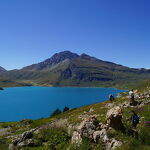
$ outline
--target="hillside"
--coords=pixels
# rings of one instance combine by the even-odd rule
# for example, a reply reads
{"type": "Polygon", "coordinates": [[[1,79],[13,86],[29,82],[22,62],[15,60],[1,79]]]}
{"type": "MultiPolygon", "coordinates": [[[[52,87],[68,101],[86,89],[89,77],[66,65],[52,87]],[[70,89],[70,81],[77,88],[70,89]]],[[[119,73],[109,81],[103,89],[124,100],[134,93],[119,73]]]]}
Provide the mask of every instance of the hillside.
{"type": "MultiPolygon", "coordinates": [[[[116,98],[114,102],[107,101],[79,108],[69,110],[65,112],[55,116],[43,119],[35,120],[23,120],[19,122],[14,122],[0,123],[0,150],[7,150],[9,145],[9,150],[15,149],[30,150],[94,150],[110,150],[114,149],[121,150],[150,150],[150,123],[150,96],[149,98],[150,91],[150,87],[143,88],[142,92],[137,89],[136,96],[136,101],[141,102],[135,106],[129,106],[129,99],[126,93],[122,93],[120,98],[116,98]],[[135,130],[132,126],[131,111],[134,110],[140,117],[140,122],[135,130]],[[140,99],[138,98],[141,94],[142,96],[140,99]]],[[[142,86],[141,84],[140,88],[141,90],[142,86]]]]}
{"type": "Polygon", "coordinates": [[[28,84],[44,86],[81,86],[88,87],[86,86],[106,87],[127,88],[132,87],[137,83],[150,78],[150,70],[142,69],[137,69],[126,67],[121,65],[106,61],[101,60],[94,57],[92,57],[86,54],[79,55],[71,52],[69,51],[65,51],[63,52],[57,53],[55,54],[50,58],[42,62],[25,67],[19,70],[14,70],[0,73],[0,79],[7,80],[11,80],[19,82],[23,82],[28,84]]]}
{"type": "Polygon", "coordinates": [[[33,86],[31,84],[17,81],[10,80],[4,79],[0,79],[0,87],[16,87],[29,86],[33,86]]]}
{"type": "Polygon", "coordinates": [[[0,65],[0,74],[2,72],[6,72],[6,70],[2,67],[0,65]]]}

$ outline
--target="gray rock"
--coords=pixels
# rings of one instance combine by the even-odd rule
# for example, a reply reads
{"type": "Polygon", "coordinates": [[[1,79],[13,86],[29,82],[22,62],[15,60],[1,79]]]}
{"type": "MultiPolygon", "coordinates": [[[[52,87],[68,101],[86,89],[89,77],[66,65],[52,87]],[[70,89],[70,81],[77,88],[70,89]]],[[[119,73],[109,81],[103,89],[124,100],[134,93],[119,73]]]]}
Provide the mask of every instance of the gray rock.
{"type": "Polygon", "coordinates": [[[13,145],[15,144],[9,144],[9,146],[8,150],[17,150],[19,149],[15,146],[13,145]]]}
{"type": "Polygon", "coordinates": [[[123,143],[114,139],[110,140],[106,145],[106,150],[112,150],[116,149],[116,148],[121,146],[122,144],[123,143]]]}
{"type": "Polygon", "coordinates": [[[81,134],[76,131],[75,132],[74,130],[73,135],[71,140],[72,144],[77,144],[79,146],[82,142],[81,134]]]}
{"type": "MultiPolygon", "coordinates": [[[[82,138],[85,137],[95,141],[96,142],[98,142],[98,140],[101,140],[105,149],[110,150],[112,150],[118,147],[123,143],[114,139],[109,139],[107,135],[107,130],[112,129],[109,124],[105,124],[99,123],[95,116],[90,116],[83,121],[81,123],[77,128],[77,131],[74,131],[73,134],[72,139],[72,143],[77,144],[79,146],[82,142],[82,138]]],[[[121,112],[118,107],[117,109],[113,110],[110,111],[107,115],[108,118],[108,119],[112,119],[110,118],[112,117],[108,117],[109,116],[111,116],[113,113],[113,117],[118,117],[118,113],[122,117],[121,112]]]]}
{"type": "Polygon", "coordinates": [[[30,147],[34,146],[34,143],[32,139],[26,139],[26,140],[21,142],[17,144],[18,149],[19,148],[27,146],[31,146],[30,147]]]}
{"type": "Polygon", "coordinates": [[[106,116],[107,122],[108,125],[113,128],[117,130],[124,130],[124,127],[122,121],[122,111],[121,107],[117,106],[118,107],[114,107],[108,111],[106,116]]]}

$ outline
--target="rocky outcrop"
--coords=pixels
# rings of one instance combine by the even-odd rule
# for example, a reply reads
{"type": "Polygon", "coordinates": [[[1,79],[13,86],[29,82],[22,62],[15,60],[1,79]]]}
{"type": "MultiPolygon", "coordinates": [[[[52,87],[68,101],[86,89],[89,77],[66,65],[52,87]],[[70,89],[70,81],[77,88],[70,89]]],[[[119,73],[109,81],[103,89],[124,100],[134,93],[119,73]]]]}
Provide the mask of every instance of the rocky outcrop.
{"type": "Polygon", "coordinates": [[[114,107],[108,111],[106,116],[107,124],[111,127],[117,130],[124,130],[124,127],[122,121],[122,111],[121,107],[117,106],[118,107],[114,107]]]}
{"type": "Polygon", "coordinates": [[[123,143],[114,139],[110,139],[107,135],[107,130],[109,130],[109,125],[107,124],[103,124],[101,123],[97,120],[96,115],[92,115],[90,116],[81,122],[79,126],[75,129],[77,130],[73,132],[72,139],[72,143],[76,144],[78,147],[82,142],[82,138],[86,137],[87,138],[88,138],[94,142],[98,142],[100,139],[103,143],[104,147],[104,149],[108,150],[112,150],[121,145],[123,143]]]}
{"type": "Polygon", "coordinates": [[[74,131],[72,137],[71,142],[72,140],[72,144],[76,144],[78,147],[82,142],[82,138],[80,133],[76,131],[74,131]]]}
{"type": "Polygon", "coordinates": [[[20,148],[27,146],[31,146],[30,147],[34,146],[34,142],[32,138],[33,136],[33,132],[37,131],[35,130],[37,129],[32,129],[29,131],[27,131],[20,135],[19,135],[8,137],[12,139],[12,144],[9,145],[9,150],[18,150],[16,149],[20,148]]]}
{"type": "Polygon", "coordinates": [[[93,116],[88,116],[90,117],[85,120],[81,122],[81,123],[77,128],[78,131],[81,135],[82,136],[89,138],[93,139],[91,138],[93,138],[93,134],[95,131],[100,129],[100,126],[98,120],[97,120],[95,115],[93,116]]]}
{"type": "Polygon", "coordinates": [[[107,141],[106,149],[108,150],[112,149],[112,150],[116,149],[116,148],[121,146],[122,144],[122,142],[118,141],[117,140],[113,138],[114,139],[111,139],[108,143],[107,141]]]}

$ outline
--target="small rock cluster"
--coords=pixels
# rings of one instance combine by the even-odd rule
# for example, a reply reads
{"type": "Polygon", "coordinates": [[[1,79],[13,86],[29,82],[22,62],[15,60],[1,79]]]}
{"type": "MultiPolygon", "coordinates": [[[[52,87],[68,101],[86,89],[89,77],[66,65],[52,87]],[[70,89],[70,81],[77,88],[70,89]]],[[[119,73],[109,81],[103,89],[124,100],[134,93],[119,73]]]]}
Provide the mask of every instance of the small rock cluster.
{"type": "Polygon", "coordinates": [[[112,129],[111,127],[114,127],[114,122],[116,125],[117,121],[120,128],[122,125],[122,122],[119,120],[122,118],[122,114],[120,108],[114,108],[114,109],[109,111],[107,114],[107,124],[103,124],[98,121],[96,115],[91,115],[80,123],[80,124],[73,133],[72,139],[72,143],[78,145],[78,146],[82,143],[82,139],[85,137],[90,139],[94,141],[94,142],[98,142],[100,140],[102,141],[106,150],[112,150],[119,146],[121,146],[122,142],[116,140],[112,138],[109,138],[107,134],[107,130],[112,129]],[[121,125],[119,125],[120,124],[121,122],[121,125]]]}
{"type": "Polygon", "coordinates": [[[32,138],[33,136],[33,132],[37,130],[36,129],[32,129],[32,130],[24,132],[24,133],[19,135],[10,137],[11,139],[12,137],[12,144],[9,145],[9,150],[18,150],[16,149],[21,148],[27,146],[34,146],[34,143],[32,138]]]}

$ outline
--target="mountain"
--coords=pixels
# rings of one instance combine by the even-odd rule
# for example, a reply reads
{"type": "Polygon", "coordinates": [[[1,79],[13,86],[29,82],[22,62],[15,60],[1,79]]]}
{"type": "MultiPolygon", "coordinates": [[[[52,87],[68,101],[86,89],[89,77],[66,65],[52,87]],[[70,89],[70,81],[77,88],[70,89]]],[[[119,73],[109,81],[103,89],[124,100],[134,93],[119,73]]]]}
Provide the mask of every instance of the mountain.
{"type": "Polygon", "coordinates": [[[113,87],[126,88],[133,87],[135,83],[141,82],[141,81],[146,79],[150,79],[150,70],[144,69],[137,69],[131,68],[110,62],[101,60],[97,58],[84,54],[79,55],[71,52],[69,51],[65,51],[58,53],[54,54],[51,58],[45,60],[45,61],[25,67],[19,70],[14,70],[3,73],[0,74],[0,78],[3,79],[7,79],[22,82],[22,81],[28,84],[36,85],[49,86],[86,86],[86,87],[90,86],[113,87]]]}
{"type": "Polygon", "coordinates": [[[2,67],[0,65],[0,72],[6,72],[6,70],[2,67]]]}
{"type": "Polygon", "coordinates": [[[23,70],[41,70],[49,68],[63,62],[64,61],[68,60],[72,60],[80,56],[76,54],[69,51],[65,51],[63,52],[57,53],[55,54],[50,58],[44,61],[37,64],[34,64],[30,66],[24,67],[23,70]]]}

